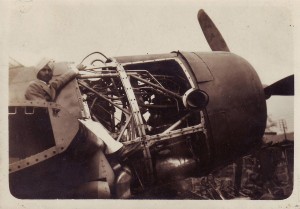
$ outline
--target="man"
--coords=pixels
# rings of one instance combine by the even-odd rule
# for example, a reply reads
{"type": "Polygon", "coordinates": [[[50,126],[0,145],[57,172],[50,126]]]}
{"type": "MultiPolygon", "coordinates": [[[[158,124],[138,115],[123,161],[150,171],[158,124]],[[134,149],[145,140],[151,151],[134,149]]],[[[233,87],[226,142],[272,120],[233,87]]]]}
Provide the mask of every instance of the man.
{"type": "Polygon", "coordinates": [[[54,62],[55,61],[45,58],[39,62],[35,68],[35,72],[36,74],[37,80],[31,81],[28,86],[25,93],[25,98],[28,100],[37,100],[51,102],[55,101],[56,97],[58,93],[65,85],[76,77],[79,71],[77,70],[81,70],[85,69],[85,66],[81,65],[81,64],[76,67],[79,69],[73,68],[70,70],[59,76],[53,80],[51,80],[53,76],[54,62]]]}

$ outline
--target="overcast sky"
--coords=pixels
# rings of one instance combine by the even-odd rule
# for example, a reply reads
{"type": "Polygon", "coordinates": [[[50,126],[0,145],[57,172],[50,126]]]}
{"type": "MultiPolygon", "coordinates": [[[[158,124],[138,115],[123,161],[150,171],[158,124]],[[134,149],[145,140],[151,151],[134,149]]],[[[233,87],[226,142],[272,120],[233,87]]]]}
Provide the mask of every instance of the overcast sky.
{"type": "MultiPolygon", "coordinates": [[[[199,0],[181,1],[93,1],[89,0],[81,1],[52,1],[20,0],[10,2],[9,13],[8,45],[9,55],[23,64],[27,66],[35,65],[42,57],[49,57],[59,61],[74,61],[78,63],[88,54],[95,51],[100,51],[108,56],[168,53],[175,50],[192,51],[211,51],[202,33],[196,17],[199,9],[204,9],[219,29],[232,52],[243,57],[251,63],[258,73],[263,84],[270,84],[284,77],[294,73],[296,67],[294,62],[295,30],[295,8],[291,1],[203,1],[199,0]]],[[[274,120],[286,119],[289,131],[293,131],[294,127],[293,119],[294,113],[293,97],[274,97],[267,101],[268,111],[274,120]]]]}

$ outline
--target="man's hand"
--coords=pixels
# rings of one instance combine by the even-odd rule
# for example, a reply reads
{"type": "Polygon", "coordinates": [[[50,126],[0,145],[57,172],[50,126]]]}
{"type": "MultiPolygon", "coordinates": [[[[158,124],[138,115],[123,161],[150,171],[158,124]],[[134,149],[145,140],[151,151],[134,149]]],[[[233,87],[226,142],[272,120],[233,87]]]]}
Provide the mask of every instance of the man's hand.
{"type": "Polygon", "coordinates": [[[75,67],[80,71],[85,70],[87,66],[84,65],[80,63],[81,64],[79,64],[75,67]]]}

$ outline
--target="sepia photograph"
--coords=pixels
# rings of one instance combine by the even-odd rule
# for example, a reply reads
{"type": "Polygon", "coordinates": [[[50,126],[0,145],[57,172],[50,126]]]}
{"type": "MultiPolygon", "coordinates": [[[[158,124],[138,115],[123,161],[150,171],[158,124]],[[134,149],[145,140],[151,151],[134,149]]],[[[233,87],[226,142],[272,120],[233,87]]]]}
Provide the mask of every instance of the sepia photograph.
{"type": "Polygon", "coordinates": [[[2,85],[8,102],[1,103],[1,173],[1,208],[56,208],[64,204],[66,208],[160,208],[197,208],[201,207],[216,208],[221,206],[225,208],[239,207],[243,204],[247,208],[300,208],[298,152],[300,144],[294,141],[296,122],[295,75],[299,67],[297,48],[299,32],[297,10],[300,6],[296,1],[235,1],[177,0],[147,1],[94,0],[58,1],[17,0],[2,2],[3,30],[1,72],[2,85]]]}

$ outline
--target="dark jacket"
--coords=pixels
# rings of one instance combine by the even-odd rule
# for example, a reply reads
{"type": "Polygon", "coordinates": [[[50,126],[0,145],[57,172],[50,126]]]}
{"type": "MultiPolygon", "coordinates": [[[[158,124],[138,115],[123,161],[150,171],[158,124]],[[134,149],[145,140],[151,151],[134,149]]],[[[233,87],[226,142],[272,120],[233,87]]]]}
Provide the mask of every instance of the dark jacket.
{"type": "Polygon", "coordinates": [[[48,84],[48,85],[44,82],[40,80],[35,80],[30,82],[29,85],[26,90],[25,94],[25,98],[28,100],[36,100],[52,102],[55,101],[57,94],[67,83],[75,78],[77,74],[75,71],[71,70],[57,77],[48,84]]]}

